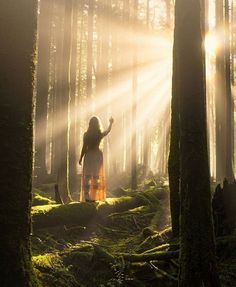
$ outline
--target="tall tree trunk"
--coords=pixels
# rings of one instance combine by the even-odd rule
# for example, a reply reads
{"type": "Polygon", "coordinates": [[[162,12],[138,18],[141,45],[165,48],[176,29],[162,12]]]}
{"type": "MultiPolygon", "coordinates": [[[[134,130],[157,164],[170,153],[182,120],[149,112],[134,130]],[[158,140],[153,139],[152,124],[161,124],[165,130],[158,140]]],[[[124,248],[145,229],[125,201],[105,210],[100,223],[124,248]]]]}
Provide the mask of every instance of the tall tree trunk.
{"type": "Polygon", "coordinates": [[[88,30],[87,49],[87,100],[90,104],[90,105],[87,110],[88,115],[87,113],[86,117],[88,118],[90,113],[90,115],[93,113],[92,106],[93,78],[93,34],[94,28],[93,30],[94,20],[94,0],[88,0],[88,30]]]}
{"type": "Polygon", "coordinates": [[[138,10],[138,4],[137,0],[134,0],[132,12],[133,24],[132,22],[133,28],[133,66],[132,77],[133,75],[132,82],[132,109],[131,114],[132,112],[131,129],[132,136],[131,139],[131,189],[136,191],[137,187],[137,133],[136,120],[137,114],[136,116],[137,108],[137,56],[137,51],[135,35],[136,35],[137,16],[138,10]]]}
{"type": "Polygon", "coordinates": [[[235,61],[236,43],[236,37],[235,35],[236,31],[234,23],[235,19],[235,5],[234,0],[231,0],[231,58],[232,56],[231,63],[231,80],[233,87],[235,84],[235,61]]]}
{"type": "Polygon", "coordinates": [[[174,59],[175,83],[174,88],[176,91],[179,102],[180,132],[180,163],[181,197],[180,238],[180,266],[179,287],[191,286],[195,287],[208,286],[220,286],[216,265],[213,226],[212,222],[211,203],[210,181],[207,146],[206,117],[206,96],[205,87],[204,56],[202,44],[202,35],[201,30],[202,26],[200,0],[176,0],[174,47],[174,59]]]}
{"type": "Polygon", "coordinates": [[[33,137],[32,133],[33,121],[32,117],[33,105],[34,70],[37,11],[37,1],[9,1],[0,1],[0,35],[2,40],[0,56],[1,70],[0,85],[1,89],[0,106],[0,167],[1,171],[0,178],[0,222],[2,233],[0,239],[0,286],[7,287],[11,286],[24,287],[34,287],[38,286],[37,281],[34,275],[31,261],[30,238],[31,219],[30,221],[32,169],[32,147],[33,137]]]}
{"type": "Polygon", "coordinates": [[[76,154],[77,143],[76,139],[77,131],[77,110],[76,87],[77,68],[78,60],[77,62],[78,44],[78,9],[80,8],[79,4],[77,0],[73,0],[73,15],[71,28],[72,38],[71,36],[70,61],[70,69],[69,73],[70,83],[71,88],[70,93],[70,119],[69,142],[69,189],[71,193],[78,192],[78,188],[79,190],[76,168],[77,159],[76,154]]]}
{"type": "MultiPolygon", "coordinates": [[[[144,124],[143,141],[143,158],[144,172],[144,176],[146,176],[149,168],[148,166],[149,164],[149,158],[150,144],[149,131],[148,127],[149,125],[148,120],[148,116],[145,120],[144,124]]],[[[147,0],[146,13],[146,24],[147,32],[149,32],[150,16],[150,0],[147,0]]]]}
{"type": "MultiPolygon", "coordinates": [[[[110,136],[110,144],[111,170],[114,175],[118,173],[122,170],[123,162],[123,154],[125,149],[123,145],[124,141],[124,137],[118,135],[122,129],[122,121],[123,119],[122,112],[120,112],[124,110],[123,102],[122,105],[118,97],[112,100],[112,105],[110,104],[111,111],[111,115],[115,118],[116,121],[113,130],[112,134],[110,136]],[[117,107],[119,107],[120,113],[117,113],[117,107]]],[[[114,87],[118,86],[121,80],[120,74],[121,66],[121,61],[120,48],[121,50],[120,36],[117,32],[116,28],[110,28],[111,38],[111,52],[112,70],[110,78],[110,86],[114,87]]],[[[109,9],[113,12],[110,15],[114,21],[115,27],[118,27],[118,25],[122,25],[120,10],[118,5],[119,1],[116,0],[113,9],[111,8],[109,9]]]]}
{"type": "Polygon", "coordinates": [[[180,160],[179,158],[180,154],[179,146],[180,142],[179,111],[179,94],[177,90],[177,83],[178,79],[177,70],[178,55],[176,51],[177,49],[177,44],[175,40],[174,44],[173,63],[172,90],[171,111],[171,119],[170,142],[170,149],[168,163],[169,186],[170,192],[170,208],[171,214],[172,232],[174,237],[177,237],[179,234],[179,227],[180,205],[180,197],[179,192],[180,184],[180,160]]]}
{"type": "MultiPolygon", "coordinates": [[[[131,33],[130,29],[131,27],[131,1],[129,0],[123,0],[123,3],[122,28],[127,32],[122,35],[121,46],[122,47],[121,52],[122,58],[123,56],[126,60],[126,64],[125,62],[126,67],[130,67],[132,65],[131,52],[130,53],[131,47],[130,43],[131,33]]],[[[125,164],[124,164],[126,172],[130,172],[131,168],[131,158],[130,154],[131,150],[131,133],[130,129],[131,123],[131,117],[130,113],[124,113],[124,125],[126,134],[125,135],[125,152],[124,156],[125,164]]],[[[128,104],[130,109],[130,102],[132,101],[128,101],[127,106],[128,104]]],[[[122,67],[123,68],[124,67],[124,63],[123,62],[122,67]]],[[[128,81],[130,80],[129,78],[128,81]]]]}
{"type": "Polygon", "coordinates": [[[225,98],[226,100],[225,93],[225,71],[224,66],[225,68],[224,55],[224,32],[223,25],[224,21],[223,10],[223,0],[216,0],[216,28],[219,39],[220,47],[218,48],[218,52],[216,56],[216,74],[215,103],[216,111],[215,109],[216,123],[216,178],[218,181],[222,181],[226,175],[226,103],[225,98]]]}
{"type": "Polygon", "coordinates": [[[60,132],[57,140],[58,142],[59,163],[57,177],[58,175],[58,185],[60,194],[62,198],[65,203],[71,200],[69,188],[69,180],[68,167],[69,169],[68,160],[68,150],[69,146],[68,137],[68,108],[70,96],[70,80],[69,76],[70,70],[70,58],[71,36],[72,15],[73,5],[73,0],[67,0],[65,3],[65,18],[64,25],[63,48],[62,57],[63,61],[61,64],[61,77],[57,96],[58,106],[57,115],[59,120],[57,128],[60,132]]]}
{"type": "Polygon", "coordinates": [[[225,74],[226,96],[226,174],[225,176],[228,180],[233,181],[234,177],[233,167],[234,159],[234,107],[234,103],[232,98],[231,85],[231,62],[230,64],[231,59],[230,38],[230,16],[229,1],[225,0],[225,74]]]}
{"type": "Polygon", "coordinates": [[[49,66],[51,31],[50,25],[52,24],[52,16],[53,0],[40,0],[40,11],[38,23],[38,54],[37,77],[37,93],[36,102],[35,125],[35,168],[34,173],[36,178],[35,180],[37,184],[43,183],[47,175],[46,166],[46,142],[47,120],[47,107],[49,87],[49,66]]]}
{"type": "MultiPolygon", "coordinates": [[[[101,2],[104,4],[99,3],[101,4],[100,8],[101,34],[101,43],[100,66],[99,85],[99,98],[101,101],[101,95],[103,98],[104,107],[100,110],[103,122],[106,123],[108,118],[109,98],[108,90],[109,88],[109,52],[110,46],[109,48],[110,34],[110,20],[109,16],[111,11],[111,0],[106,0],[101,2]]],[[[106,170],[106,174],[110,174],[109,159],[109,147],[108,136],[104,140],[104,154],[106,154],[105,161],[106,170]]]]}
{"type": "Polygon", "coordinates": [[[57,0],[55,3],[55,45],[56,49],[54,73],[55,85],[54,89],[53,98],[53,112],[52,135],[52,172],[55,177],[59,176],[58,175],[58,171],[60,163],[60,144],[59,139],[61,135],[60,124],[58,124],[62,121],[62,117],[60,114],[60,96],[59,96],[61,88],[61,83],[63,75],[62,76],[63,64],[63,37],[61,36],[63,33],[63,27],[65,19],[65,4],[64,0],[57,0]]]}

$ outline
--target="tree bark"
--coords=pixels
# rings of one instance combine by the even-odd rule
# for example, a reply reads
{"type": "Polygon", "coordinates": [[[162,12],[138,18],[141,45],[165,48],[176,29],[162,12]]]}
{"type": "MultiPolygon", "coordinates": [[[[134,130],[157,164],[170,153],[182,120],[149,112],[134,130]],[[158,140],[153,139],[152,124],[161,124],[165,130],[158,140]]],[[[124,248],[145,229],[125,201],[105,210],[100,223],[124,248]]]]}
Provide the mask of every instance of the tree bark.
{"type": "Polygon", "coordinates": [[[232,98],[231,85],[231,58],[230,35],[230,18],[229,20],[230,15],[229,2],[228,0],[225,0],[225,74],[226,96],[226,174],[225,176],[228,180],[233,181],[234,179],[233,165],[234,163],[234,103],[232,98]]]}
{"type": "Polygon", "coordinates": [[[30,217],[31,201],[32,163],[33,121],[32,116],[33,112],[33,98],[34,76],[35,67],[34,64],[36,35],[37,13],[37,1],[9,1],[0,1],[0,36],[3,41],[1,42],[0,55],[1,70],[0,85],[1,92],[0,103],[0,135],[1,139],[0,144],[0,166],[1,170],[0,179],[0,223],[2,231],[0,239],[0,286],[5,287],[13,286],[24,287],[33,287],[38,286],[37,281],[34,275],[31,261],[30,232],[31,221],[30,217]]]}
{"type": "Polygon", "coordinates": [[[176,0],[175,20],[174,53],[176,57],[174,64],[174,70],[176,74],[176,79],[175,86],[179,100],[180,132],[180,163],[181,197],[180,236],[180,264],[179,287],[191,286],[195,287],[206,286],[220,286],[217,270],[215,255],[215,248],[211,208],[211,202],[210,181],[207,146],[206,119],[206,97],[205,86],[204,55],[202,43],[202,33],[201,4],[201,0],[176,0]]]}
{"type": "Polygon", "coordinates": [[[178,78],[177,72],[178,54],[177,45],[176,40],[174,43],[173,62],[172,88],[171,111],[171,120],[170,143],[170,149],[168,163],[169,184],[170,194],[170,208],[171,214],[172,232],[174,237],[177,237],[179,234],[179,227],[180,205],[180,198],[179,194],[180,184],[180,158],[179,160],[180,152],[179,148],[180,141],[179,105],[179,93],[177,89],[177,84],[178,78]]]}
{"type": "Polygon", "coordinates": [[[223,0],[216,0],[216,27],[218,38],[219,43],[218,52],[216,56],[216,78],[215,101],[216,133],[216,181],[222,181],[226,175],[226,115],[225,78],[224,44],[224,32],[223,0]]]}

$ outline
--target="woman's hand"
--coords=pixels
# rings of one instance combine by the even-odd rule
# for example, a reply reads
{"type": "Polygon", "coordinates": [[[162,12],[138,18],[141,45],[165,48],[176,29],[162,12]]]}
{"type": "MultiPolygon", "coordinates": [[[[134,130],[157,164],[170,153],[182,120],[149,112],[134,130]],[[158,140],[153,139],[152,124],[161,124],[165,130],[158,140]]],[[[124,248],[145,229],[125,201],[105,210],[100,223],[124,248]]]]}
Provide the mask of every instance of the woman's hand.
{"type": "Polygon", "coordinates": [[[114,119],[111,117],[109,120],[110,124],[113,124],[114,123],[114,119]]]}

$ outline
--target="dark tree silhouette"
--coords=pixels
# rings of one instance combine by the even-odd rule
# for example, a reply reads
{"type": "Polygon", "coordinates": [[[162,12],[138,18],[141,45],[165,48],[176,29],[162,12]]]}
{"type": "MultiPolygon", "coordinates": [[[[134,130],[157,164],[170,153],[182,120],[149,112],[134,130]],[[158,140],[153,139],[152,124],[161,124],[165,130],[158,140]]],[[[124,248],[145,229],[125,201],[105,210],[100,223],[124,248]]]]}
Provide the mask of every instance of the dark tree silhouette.
{"type": "Polygon", "coordinates": [[[32,131],[32,106],[34,78],[34,68],[37,1],[9,1],[0,1],[0,35],[3,40],[1,43],[0,54],[1,71],[0,84],[1,97],[0,98],[0,167],[1,171],[0,178],[0,223],[1,227],[0,248],[0,286],[5,287],[15,286],[20,287],[28,287],[37,286],[31,263],[30,238],[30,221],[32,166],[32,144],[33,140],[32,131]]]}
{"type": "Polygon", "coordinates": [[[174,237],[179,236],[179,225],[180,203],[179,193],[180,177],[179,146],[180,135],[179,132],[179,101],[178,96],[179,98],[176,82],[176,76],[177,52],[174,45],[173,66],[172,92],[171,111],[171,130],[170,149],[168,163],[169,184],[170,192],[170,208],[171,212],[172,232],[174,237]]]}
{"type": "Polygon", "coordinates": [[[232,181],[234,178],[233,170],[234,156],[234,105],[232,97],[231,86],[231,65],[230,32],[230,12],[229,1],[225,0],[225,74],[226,96],[226,172],[225,176],[227,179],[232,181]]]}
{"type": "Polygon", "coordinates": [[[215,101],[216,133],[216,178],[218,181],[222,181],[226,175],[226,113],[225,90],[225,68],[224,47],[223,43],[224,39],[224,19],[223,0],[216,0],[216,6],[215,4],[216,12],[216,27],[219,39],[221,44],[218,48],[218,52],[216,55],[216,78],[215,101]]]}
{"type": "Polygon", "coordinates": [[[202,44],[202,33],[201,4],[201,0],[177,0],[175,10],[174,54],[175,58],[174,62],[175,80],[173,88],[176,90],[179,101],[180,133],[180,161],[181,203],[180,230],[180,266],[179,287],[193,286],[195,287],[206,286],[220,286],[217,271],[215,256],[215,250],[211,206],[210,180],[208,158],[206,124],[206,96],[205,87],[204,54],[202,44]]]}
{"type": "Polygon", "coordinates": [[[177,237],[179,234],[179,226],[180,204],[180,198],[179,194],[180,184],[180,161],[179,156],[180,150],[180,146],[179,113],[179,94],[177,82],[178,80],[177,67],[178,59],[177,40],[176,38],[174,43],[173,58],[173,64],[172,87],[171,112],[171,120],[170,143],[170,147],[168,163],[169,186],[170,192],[170,208],[171,214],[172,232],[174,237],[177,237]]]}

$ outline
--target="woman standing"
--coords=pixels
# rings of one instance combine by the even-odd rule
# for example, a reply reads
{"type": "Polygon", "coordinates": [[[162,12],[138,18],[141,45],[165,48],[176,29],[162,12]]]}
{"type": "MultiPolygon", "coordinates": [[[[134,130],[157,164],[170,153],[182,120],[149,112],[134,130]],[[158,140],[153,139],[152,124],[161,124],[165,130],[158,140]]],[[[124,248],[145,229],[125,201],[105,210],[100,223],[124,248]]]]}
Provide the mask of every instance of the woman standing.
{"type": "Polygon", "coordinates": [[[109,121],[110,122],[109,126],[107,130],[103,132],[101,131],[100,122],[97,117],[92,117],[89,122],[88,130],[84,134],[83,141],[83,145],[79,162],[80,166],[84,157],[83,165],[81,182],[81,186],[80,201],[94,201],[98,200],[103,201],[106,199],[105,180],[104,168],[103,163],[103,154],[99,147],[101,140],[111,131],[112,125],[114,121],[111,117],[109,121]]]}

